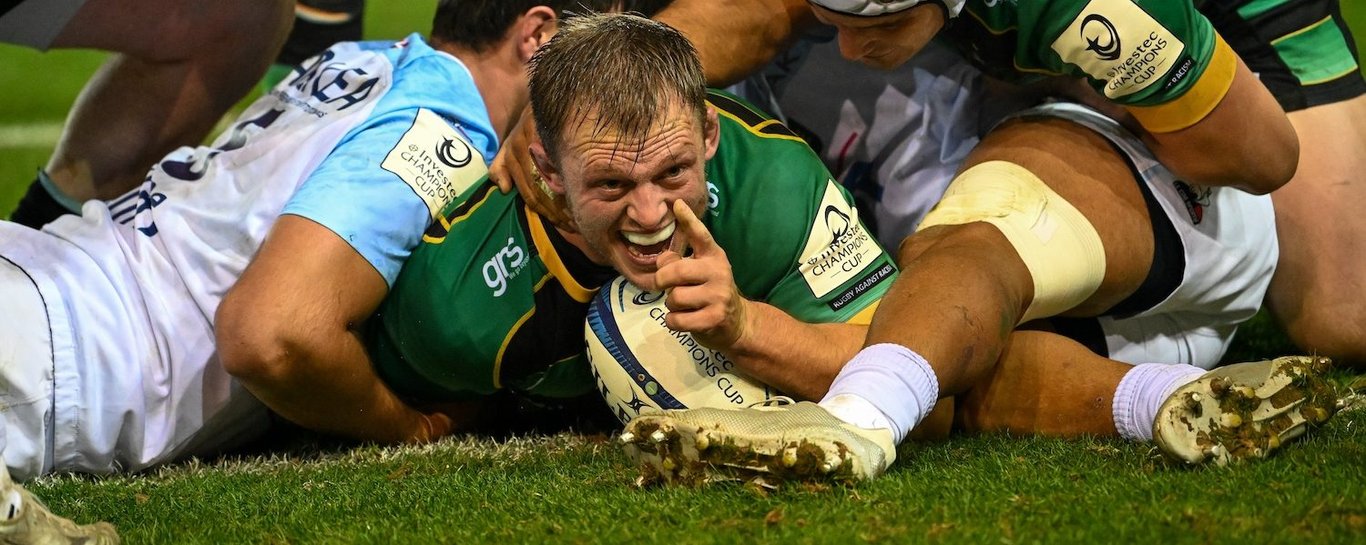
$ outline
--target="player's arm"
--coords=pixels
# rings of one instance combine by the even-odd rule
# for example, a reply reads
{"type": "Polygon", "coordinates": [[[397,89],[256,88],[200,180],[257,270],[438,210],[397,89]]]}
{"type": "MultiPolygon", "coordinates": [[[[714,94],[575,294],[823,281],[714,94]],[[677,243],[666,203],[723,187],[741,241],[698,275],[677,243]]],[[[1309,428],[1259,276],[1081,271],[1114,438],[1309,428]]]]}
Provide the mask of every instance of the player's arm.
{"type": "MultiPolygon", "coordinates": [[[[1296,170],[1299,154],[1299,142],[1293,127],[1272,95],[1234,52],[1216,50],[1215,62],[1196,85],[1222,85],[1217,81],[1208,83],[1205,78],[1223,78],[1223,74],[1210,74],[1216,69],[1227,69],[1232,75],[1227,88],[1217,100],[1201,95],[1196,89],[1165,105],[1154,107],[1131,106],[1126,108],[1147,129],[1144,139],[1149,148],[1178,176],[1205,184],[1237,187],[1255,194],[1269,193],[1288,182],[1296,170]],[[1202,116],[1208,102],[1214,102],[1202,116]]],[[[1221,39],[1218,48],[1228,49],[1221,39]]]]}
{"type": "Polygon", "coordinates": [[[301,216],[285,215],[278,220],[256,256],[219,307],[216,318],[216,333],[221,361],[229,372],[276,413],[302,426],[358,439],[385,442],[425,442],[450,432],[453,421],[445,414],[424,414],[406,404],[379,380],[361,342],[360,328],[388,292],[385,280],[370,263],[330,229],[301,216]]]}
{"type": "Polygon", "coordinates": [[[800,30],[814,24],[815,18],[806,0],[675,0],[653,18],[681,31],[697,48],[709,86],[724,87],[740,81],[760,68],[788,46],[800,30]]]}
{"type": "Polygon", "coordinates": [[[1018,56],[1015,61],[1026,68],[1042,68],[1085,78],[1097,95],[1127,111],[1141,126],[1144,140],[1164,164],[1181,177],[1204,185],[1234,186],[1255,193],[1267,193],[1289,181],[1298,163],[1298,140],[1286,116],[1269,92],[1216,32],[1208,20],[1188,3],[1175,0],[1145,0],[1138,2],[1081,3],[1061,1],[1022,5],[1020,25],[1045,30],[1029,36],[1021,32],[1019,55],[1038,54],[1036,59],[1018,56]]]}
{"type": "Polygon", "coordinates": [[[674,212],[683,235],[693,250],[686,258],[671,249],[658,257],[657,286],[667,291],[666,304],[670,311],[664,320],[671,329],[690,332],[701,344],[723,352],[750,375],[787,393],[806,399],[820,399],[842,366],[860,349],[867,330],[866,326],[841,323],[806,323],[769,304],[747,299],[738,291],[727,255],[703,224],[681,200],[673,202],[674,212]]]}

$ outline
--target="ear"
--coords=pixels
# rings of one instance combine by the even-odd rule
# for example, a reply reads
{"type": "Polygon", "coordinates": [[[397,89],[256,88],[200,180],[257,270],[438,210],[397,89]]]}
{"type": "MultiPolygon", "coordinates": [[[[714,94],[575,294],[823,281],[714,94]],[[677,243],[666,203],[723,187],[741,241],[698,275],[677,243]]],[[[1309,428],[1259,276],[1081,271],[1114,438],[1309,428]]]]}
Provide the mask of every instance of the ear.
{"type": "Polygon", "coordinates": [[[706,106],[703,130],[705,152],[704,159],[708,160],[712,159],[718,148],[720,136],[719,135],[719,121],[717,112],[711,104],[707,104],[706,106]]]}
{"type": "Polygon", "coordinates": [[[543,5],[538,5],[529,10],[522,15],[514,27],[518,34],[516,36],[518,53],[521,61],[525,62],[529,61],[539,47],[551,38],[555,34],[558,24],[558,18],[554,9],[543,5]]]}
{"type": "Polygon", "coordinates": [[[565,196],[566,188],[562,174],[549,158],[541,141],[537,139],[528,146],[533,162],[549,190],[558,196],[565,196]]]}

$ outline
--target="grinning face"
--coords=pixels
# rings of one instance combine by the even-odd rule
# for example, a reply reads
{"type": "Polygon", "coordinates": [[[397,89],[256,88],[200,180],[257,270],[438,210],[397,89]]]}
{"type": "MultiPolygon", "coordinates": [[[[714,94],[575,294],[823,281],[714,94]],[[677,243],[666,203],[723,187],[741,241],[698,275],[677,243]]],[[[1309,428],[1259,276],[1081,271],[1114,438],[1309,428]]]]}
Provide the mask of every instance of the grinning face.
{"type": "Polygon", "coordinates": [[[887,70],[895,68],[905,63],[922,50],[926,45],[944,26],[945,22],[943,9],[934,3],[925,3],[896,13],[869,17],[845,14],[814,5],[810,6],[817,19],[826,24],[837,27],[840,52],[846,59],[857,61],[875,68],[887,70]]]}
{"type": "Polygon", "coordinates": [[[594,115],[572,128],[563,141],[558,166],[551,165],[539,144],[533,145],[533,156],[552,190],[565,195],[570,214],[585,245],[588,256],[599,264],[610,265],[634,284],[645,290],[655,290],[656,258],[673,243],[675,230],[672,202],[681,199],[701,218],[708,196],[703,165],[715,154],[718,137],[716,112],[708,106],[706,123],[700,123],[691,110],[674,104],[643,138],[625,138],[616,130],[595,131],[594,115]]]}

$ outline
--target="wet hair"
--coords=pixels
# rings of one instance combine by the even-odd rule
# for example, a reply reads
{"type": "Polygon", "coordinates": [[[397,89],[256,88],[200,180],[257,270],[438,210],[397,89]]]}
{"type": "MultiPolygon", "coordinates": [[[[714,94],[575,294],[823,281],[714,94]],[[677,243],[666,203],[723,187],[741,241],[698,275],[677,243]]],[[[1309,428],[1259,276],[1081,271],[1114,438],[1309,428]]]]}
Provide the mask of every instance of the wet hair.
{"type": "Polygon", "coordinates": [[[531,103],[539,135],[551,160],[556,163],[565,132],[592,118],[594,134],[617,130],[625,142],[642,142],[670,106],[678,104],[691,111],[701,124],[705,119],[705,80],[696,50],[680,32],[664,24],[633,14],[595,14],[575,18],[564,23],[555,37],[542,46],[531,61],[530,78],[531,103]]]}
{"type": "Polygon", "coordinates": [[[537,6],[546,6],[551,8],[562,18],[583,14],[635,8],[634,4],[661,4],[659,0],[440,0],[437,6],[430,35],[434,40],[458,45],[477,52],[483,52],[497,44],[520,15],[537,6]]]}

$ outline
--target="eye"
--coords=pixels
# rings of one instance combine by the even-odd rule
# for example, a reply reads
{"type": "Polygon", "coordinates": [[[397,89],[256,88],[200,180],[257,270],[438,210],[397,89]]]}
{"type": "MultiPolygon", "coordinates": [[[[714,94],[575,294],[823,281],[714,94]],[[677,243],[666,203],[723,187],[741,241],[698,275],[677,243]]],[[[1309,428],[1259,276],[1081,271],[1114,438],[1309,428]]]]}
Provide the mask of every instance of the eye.
{"type": "Polygon", "coordinates": [[[683,166],[679,165],[675,165],[665,171],[665,177],[670,178],[676,178],[682,175],[685,170],[683,166]]]}

